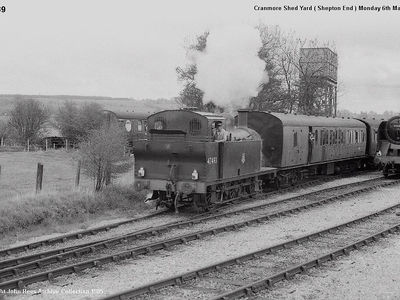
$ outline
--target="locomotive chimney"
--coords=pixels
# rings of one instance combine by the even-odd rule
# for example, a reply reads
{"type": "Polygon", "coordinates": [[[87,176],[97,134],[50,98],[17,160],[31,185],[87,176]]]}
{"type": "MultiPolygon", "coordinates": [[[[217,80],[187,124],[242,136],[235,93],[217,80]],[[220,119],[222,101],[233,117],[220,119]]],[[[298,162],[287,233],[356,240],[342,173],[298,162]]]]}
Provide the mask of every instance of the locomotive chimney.
{"type": "Polygon", "coordinates": [[[247,127],[248,127],[248,114],[249,110],[245,109],[242,109],[238,110],[238,126],[247,127]]]}

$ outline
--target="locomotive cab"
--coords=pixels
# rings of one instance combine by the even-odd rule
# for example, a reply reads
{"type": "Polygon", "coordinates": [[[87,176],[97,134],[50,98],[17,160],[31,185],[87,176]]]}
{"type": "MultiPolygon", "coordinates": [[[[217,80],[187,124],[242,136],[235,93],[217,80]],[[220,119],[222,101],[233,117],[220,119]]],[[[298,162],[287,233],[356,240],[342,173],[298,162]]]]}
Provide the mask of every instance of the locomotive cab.
{"type": "Polygon", "coordinates": [[[244,191],[250,193],[256,189],[257,183],[252,178],[251,182],[246,181],[247,177],[260,170],[261,146],[261,138],[255,131],[245,127],[227,128],[227,140],[219,141],[214,140],[215,122],[227,123],[224,116],[212,113],[183,110],[169,110],[156,113],[147,118],[148,131],[147,139],[137,141],[135,145],[135,186],[137,190],[148,189],[153,191],[153,199],[158,197],[159,204],[164,204],[169,207],[176,207],[178,203],[191,202],[198,206],[206,207],[210,204],[220,202],[230,198],[239,197],[244,191]],[[231,183],[234,177],[236,183],[231,183]]]}

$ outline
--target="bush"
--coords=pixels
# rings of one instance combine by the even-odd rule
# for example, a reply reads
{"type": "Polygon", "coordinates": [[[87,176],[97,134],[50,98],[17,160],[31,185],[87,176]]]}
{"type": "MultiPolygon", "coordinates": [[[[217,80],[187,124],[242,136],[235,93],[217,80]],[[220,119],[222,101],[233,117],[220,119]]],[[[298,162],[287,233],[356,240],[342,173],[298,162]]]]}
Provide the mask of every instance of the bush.
{"type": "Polygon", "coordinates": [[[119,172],[116,171],[126,171],[129,166],[129,162],[128,157],[124,156],[124,147],[127,143],[124,131],[116,125],[104,126],[99,129],[91,131],[87,140],[79,144],[79,154],[83,170],[87,175],[95,180],[95,190],[98,191],[111,182],[111,177],[119,172]],[[124,167],[124,161],[126,164],[124,167]]]}

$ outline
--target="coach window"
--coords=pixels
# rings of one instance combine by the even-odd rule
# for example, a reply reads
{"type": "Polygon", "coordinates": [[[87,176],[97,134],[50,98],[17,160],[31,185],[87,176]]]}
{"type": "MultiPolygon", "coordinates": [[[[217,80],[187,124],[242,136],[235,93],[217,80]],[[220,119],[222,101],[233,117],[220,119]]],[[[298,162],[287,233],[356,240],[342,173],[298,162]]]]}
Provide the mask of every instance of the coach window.
{"type": "Polygon", "coordinates": [[[321,130],[320,145],[321,147],[323,144],[324,134],[324,130],[321,130]]]}
{"type": "Polygon", "coordinates": [[[345,144],[345,132],[347,131],[343,130],[342,131],[342,144],[345,144]]]}
{"type": "Polygon", "coordinates": [[[315,140],[314,143],[315,141],[315,145],[318,145],[318,131],[316,128],[314,136],[315,140]]]}
{"type": "Polygon", "coordinates": [[[324,135],[324,143],[322,144],[327,145],[328,143],[329,131],[327,130],[325,130],[324,135]]]}
{"type": "Polygon", "coordinates": [[[293,147],[297,147],[298,143],[297,136],[297,132],[294,132],[293,137],[293,147]]]}

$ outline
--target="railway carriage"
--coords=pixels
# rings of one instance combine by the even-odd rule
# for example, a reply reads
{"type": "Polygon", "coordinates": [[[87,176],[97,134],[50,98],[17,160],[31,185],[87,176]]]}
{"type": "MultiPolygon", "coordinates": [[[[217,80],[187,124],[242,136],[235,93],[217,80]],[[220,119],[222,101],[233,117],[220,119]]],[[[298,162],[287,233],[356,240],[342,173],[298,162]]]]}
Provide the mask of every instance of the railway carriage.
{"type": "Polygon", "coordinates": [[[112,124],[117,124],[125,130],[127,137],[128,145],[130,149],[132,149],[136,140],[146,138],[147,132],[147,118],[149,115],[148,113],[130,112],[119,112],[107,110],[103,110],[104,122],[109,125],[112,124]]]}
{"type": "Polygon", "coordinates": [[[367,134],[366,125],[355,119],[332,118],[268,112],[247,110],[238,110],[238,125],[249,127],[259,133],[263,141],[262,154],[262,166],[275,167],[279,169],[277,181],[286,183],[300,180],[312,173],[319,173],[332,174],[348,168],[356,168],[361,166],[366,157],[367,134]]]}

